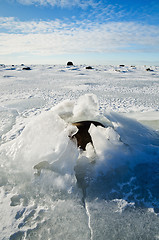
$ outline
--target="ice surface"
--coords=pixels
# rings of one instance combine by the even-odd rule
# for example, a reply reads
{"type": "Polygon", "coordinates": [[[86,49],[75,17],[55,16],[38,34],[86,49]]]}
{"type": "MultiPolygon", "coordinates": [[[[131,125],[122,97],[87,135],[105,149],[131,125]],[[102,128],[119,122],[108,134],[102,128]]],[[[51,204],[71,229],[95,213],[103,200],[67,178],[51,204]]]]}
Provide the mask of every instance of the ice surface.
{"type": "Polygon", "coordinates": [[[96,66],[90,71],[86,70],[84,65],[71,68],[63,66],[31,66],[32,71],[22,71],[21,66],[15,66],[13,70],[9,65],[0,68],[0,135],[0,211],[1,215],[0,234],[1,239],[80,239],[102,239],[158,239],[159,235],[158,225],[159,221],[159,173],[159,110],[158,106],[159,98],[159,68],[154,67],[152,72],[145,71],[145,67],[132,68],[127,66],[122,68],[115,66],[96,66]],[[105,127],[91,125],[89,131],[94,145],[88,144],[84,153],[76,147],[76,143],[69,137],[77,131],[76,127],[71,125],[72,121],[93,120],[101,122],[105,127]]]}

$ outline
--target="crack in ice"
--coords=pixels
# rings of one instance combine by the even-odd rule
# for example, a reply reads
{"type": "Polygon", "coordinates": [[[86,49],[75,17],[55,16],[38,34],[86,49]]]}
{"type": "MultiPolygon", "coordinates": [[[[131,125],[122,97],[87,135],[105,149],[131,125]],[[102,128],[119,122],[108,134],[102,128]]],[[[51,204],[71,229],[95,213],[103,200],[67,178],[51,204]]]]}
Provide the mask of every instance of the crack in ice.
{"type": "Polygon", "coordinates": [[[88,206],[85,200],[85,206],[86,214],[88,218],[88,227],[90,231],[90,240],[93,240],[93,230],[91,226],[91,216],[89,212],[88,206]]]}

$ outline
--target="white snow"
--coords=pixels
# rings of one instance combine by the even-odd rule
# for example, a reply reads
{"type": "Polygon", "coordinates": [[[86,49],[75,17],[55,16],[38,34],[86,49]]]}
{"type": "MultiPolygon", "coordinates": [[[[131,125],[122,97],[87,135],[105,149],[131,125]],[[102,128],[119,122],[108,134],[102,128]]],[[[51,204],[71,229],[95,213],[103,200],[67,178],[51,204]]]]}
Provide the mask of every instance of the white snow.
{"type": "Polygon", "coordinates": [[[155,239],[159,234],[158,226],[159,222],[158,216],[159,210],[159,134],[159,67],[151,67],[152,71],[146,71],[146,67],[139,66],[133,67],[127,66],[123,67],[113,66],[93,66],[93,70],[87,70],[84,65],[70,67],[59,65],[31,65],[31,71],[22,70],[23,66],[6,66],[0,65],[0,196],[0,206],[1,214],[0,239],[80,239],[102,239],[140,239],[155,239]],[[78,129],[70,123],[85,120],[100,121],[105,127],[91,125],[89,131],[93,142],[93,146],[89,143],[86,147],[86,151],[82,152],[70,138],[78,129]]]}

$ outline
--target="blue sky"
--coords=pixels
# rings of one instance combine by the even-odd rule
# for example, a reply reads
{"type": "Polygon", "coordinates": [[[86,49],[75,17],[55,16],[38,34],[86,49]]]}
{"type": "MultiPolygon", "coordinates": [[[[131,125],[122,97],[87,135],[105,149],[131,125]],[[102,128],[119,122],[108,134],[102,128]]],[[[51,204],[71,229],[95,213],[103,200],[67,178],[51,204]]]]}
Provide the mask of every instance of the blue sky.
{"type": "Polygon", "coordinates": [[[125,1],[119,0],[97,0],[87,0],[89,1],[80,0],[0,0],[0,63],[17,64],[23,63],[32,64],[32,63],[65,64],[68,60],[72,60],[76,64],[131,64],[159,65],[159,0],[152,1],[144,0],[129,0],[125,1]]]}

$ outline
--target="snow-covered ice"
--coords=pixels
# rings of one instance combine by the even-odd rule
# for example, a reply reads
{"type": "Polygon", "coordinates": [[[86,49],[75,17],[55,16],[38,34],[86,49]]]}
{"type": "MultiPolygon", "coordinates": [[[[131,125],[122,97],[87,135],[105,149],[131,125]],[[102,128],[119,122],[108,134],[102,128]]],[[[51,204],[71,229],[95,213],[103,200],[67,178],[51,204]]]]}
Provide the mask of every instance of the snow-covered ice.
{"type": "Polygon", "coordinates": [[[159,239],[159,129],[159,67],[151,67],[152,71],[147,71],[145,66],[130,67],[110,66],[94,66],[92,70],[83,65],[78,66],[46,65],[30,65],[31,70],[22,70],[23,66],[10,66],[0,65],[0,199],[0,211],[1,215],[0,238],[4,240],[8,239],[63,240],[67,239],[90,240],[108,240],[159,239]],[[77,148],[75,142],[68,137],[78,129],[70,123],[83,120],[100,121],[105,127],[91,125],[89,131],[93,141],[94,149],[90,143],[83,152],[77,148]],[[35,166],[41,166],[38,172],[35,166]]]}

